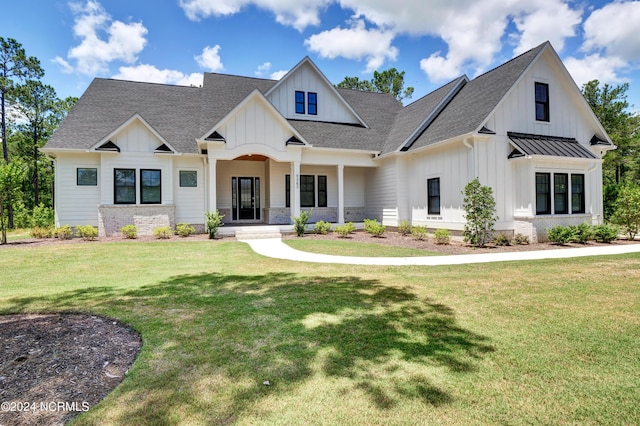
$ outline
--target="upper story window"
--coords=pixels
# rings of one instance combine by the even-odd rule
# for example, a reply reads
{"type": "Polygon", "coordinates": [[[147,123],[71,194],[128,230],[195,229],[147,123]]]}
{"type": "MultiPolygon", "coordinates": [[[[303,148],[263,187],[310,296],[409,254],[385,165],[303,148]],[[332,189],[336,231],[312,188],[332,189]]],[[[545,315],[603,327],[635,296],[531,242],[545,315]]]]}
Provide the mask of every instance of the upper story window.
{"type": "Polygon", "coordinates": [[[308,92],[308,114],[313,115],[317,115],[317,93],[312,92],[308,92]]]}
{"type": "Polygon", "coordinates": [[[317,93],[313,92],[295,91],[295,114],[302,114],[317,115],[317,93]]]}
{"type": "Polygon", "coordinates": [[[295,110],[296,114],[305,114],[305,93],[301,91],[296,91],[295,94],[295,110]]]}
{"type": "Polygon", "coordinates": [[[549,85],[545,83],[535,82],[535,113],[537,121],[543,121],[548,122],[550,121],[549,110],[549,85]]]}

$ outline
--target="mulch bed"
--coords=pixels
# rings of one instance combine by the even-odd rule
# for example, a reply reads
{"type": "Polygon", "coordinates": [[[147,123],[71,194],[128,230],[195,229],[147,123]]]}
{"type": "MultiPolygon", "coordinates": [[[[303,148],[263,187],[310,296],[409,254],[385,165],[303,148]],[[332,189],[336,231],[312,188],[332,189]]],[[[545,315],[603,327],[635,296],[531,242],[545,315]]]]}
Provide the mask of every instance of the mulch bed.
{"type": "Polygon", "coordinates": [[[0,425],[62,425],[99,402],[122,381],[140,350],[142,342],[138,333],[112,319],[87,314],[20,314],[0,316],[0,425]]]}

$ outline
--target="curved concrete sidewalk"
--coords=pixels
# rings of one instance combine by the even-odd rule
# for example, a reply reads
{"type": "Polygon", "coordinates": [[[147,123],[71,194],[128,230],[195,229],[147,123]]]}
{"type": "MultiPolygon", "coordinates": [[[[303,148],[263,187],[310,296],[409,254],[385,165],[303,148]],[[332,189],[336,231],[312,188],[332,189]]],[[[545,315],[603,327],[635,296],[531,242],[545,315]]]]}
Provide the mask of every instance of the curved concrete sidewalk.
{"type": "Polygon", "coordinates": [[[292,248],[285,244],[278,238],[245,240],[255,252],[264,256],[279,259],[319,263],[329,263],[359,265],[401,266],[406,265],[421,265],[428,266],[451,265],[511,261],[551,259],[621,254],[632,253],[640,253],[640,244],[616,245],[579,248],[517,252],[436,256],[414,257],[358,257],[318,254],[300,251],[292,248]]]}

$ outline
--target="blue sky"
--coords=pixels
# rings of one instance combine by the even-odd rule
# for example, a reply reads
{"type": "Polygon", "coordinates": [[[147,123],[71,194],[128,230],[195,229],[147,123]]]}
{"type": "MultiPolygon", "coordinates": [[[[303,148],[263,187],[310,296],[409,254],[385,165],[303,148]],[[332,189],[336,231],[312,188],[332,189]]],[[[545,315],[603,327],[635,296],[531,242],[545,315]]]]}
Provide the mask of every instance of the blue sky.
{"type": "Polygon", "coordinates": [[[60,97],[80,96],[95,76],[172,84],[201,84],[203,72],[217,72],[265,78],[278,78],[308,54],[333,84],[347,76],[369,79],[374,71],[392,67],[406,71],[405,83],[415,88],[414,100],[464,73],[471,78],[547,40],[551,41],[578,85],[595,78],[613,84],[630,82],[629,101],[640,109],[640,1],[494,0],[184,0],[138,1],[134,0],[18,0],[4,3],[0,16],[0,37],[18,39],[29,55],[38,57],[46,71],[44,81],[54,87],[60,97]]]}

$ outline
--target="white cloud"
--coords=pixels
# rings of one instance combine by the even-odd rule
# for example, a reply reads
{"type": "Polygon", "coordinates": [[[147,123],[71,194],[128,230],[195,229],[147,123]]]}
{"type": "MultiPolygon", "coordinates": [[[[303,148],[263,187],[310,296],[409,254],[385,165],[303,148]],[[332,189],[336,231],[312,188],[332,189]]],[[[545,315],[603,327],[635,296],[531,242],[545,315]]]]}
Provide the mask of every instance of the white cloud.
{"type": "Polygon", "coordinates": [[[120,61],[131,64],[137,60],[137,56],[143,49],[147,42],[145,37],[147,30],[140,22],[125,23],[118,21],[113,21],[111,17],[97,1],[89,0],[84,5],[76,3],[71,4],[71,9],[75,16],[73,31],[75,36],[81,39],[80,44],[70,49],[67,55],[68,60],[58,57],[53,60],[62,67],[63,71],[68,72],[72,67],[71,62],[75,61],[75,70],[81,73],[91,75],[106,72],[110,63],[114,61],[120,61]]]}
{"type": "Polygon", "coordinates": [[[258,67],[258,68],[254,73],[256,76],[261,77],[262,75],[270,70],[272,65],[270,62],[266,62],[259,66],[258,67]]]}
{"type": "Polygon", "coordinates": [[[627,64],[626,61],[616,57],[606,57],[597,53],[580,59],[573,57],[564,58],[563,62],[579,88],[584,84],[592,80],[596,79],[604,83],[621,83],[623,80],[618,75],[619,70],[625,68],[627,64]]]}
{"type": "Polygon", "coordinates": [[[64,74],[69,74],[73,73],[74,70],[72,66],[65,60],[61,57],[60,56],[56,56],[52,61],[52,62],[57,64],[60,66],[61,70],[64,74]]]}
{"type": "Polygon", "coordinates": [[[275,14],[277,22],[283,25],[293,27],[300,31],[304,30],[307,26],[320,24],[319,13],[321,9],[329,5],[334,0],[180,0],[180,5],[188,18],[195,21],[210,16],[222,16],[231,15],[240,12],[243,7],[250,5],[254,5],[262,9],[268,10],[275,14]]]}
{"type": "Polygon", "coordinates": [[[152,65],[145,64],[141,64],[136,66],[130,66],[120,67],[118,73],[112,77],[115,79],[153,83],[172,84],[188,86],[192,85],[197,86],[201,86],[203,82],[203,75],[200,73],[194,73],[186,75],[179,71],[166,69],[161,70],[152,65]]]}
{"type": "Polygon", "coordinates": [[[279,80],[287,74],[289,72],[286,70],[281,70],[279,71],[278,71],[271,73],[270,78],[273,80],[279,80]]]}
{"type": "Polygon", "coordinates": [[[367,60],[366,72],[371,72],[382,66],[386,60],[396,61],[398,49],[390,44],[395,36],[394,32],[377,29],[366,29],[364,20],[358,19],[351,22],[351,28],[341,28],[337,27],[311,36],[305,40],[305,45],[313,52],[319,53],[320,57],[332,59],[339,57],[355,60],[367,60]]]}
{"type": "Polygon", "coordinates": [[[204,48],[201,55],[195,56],[195,59],[200,66],[201,67],[208,70],[212,72],[219,72],[224,68],[219,55],[220,48],[219,44],[212,47],[208,46],[204,48]]]}
{"type": "Polygon", "coordinates": [[[518,46],[514,49],[514,53],[519,54],[524,52],[546,41],[550,41],[556,51],[560,52],[564,49],[565,39],[576,36],[576,30],[582,21],[582,11],[571,9],[568,4],[559,2],[554,0],[542,1],[538,3],[536,8],[528,14],[524,13],[514,19],[515,25],[521,34],[518,46]]]}
{"type": "Polygon", "coordinates": [[[640,22],[640,1],[630,1],[620,2],[616,1],[592,12],[584,23],[585,41],[581,49],[587,52],[604,50],[610,55],[619,57],[629,61],[640,61],[640,32],[637,27],[640,22]]]}

